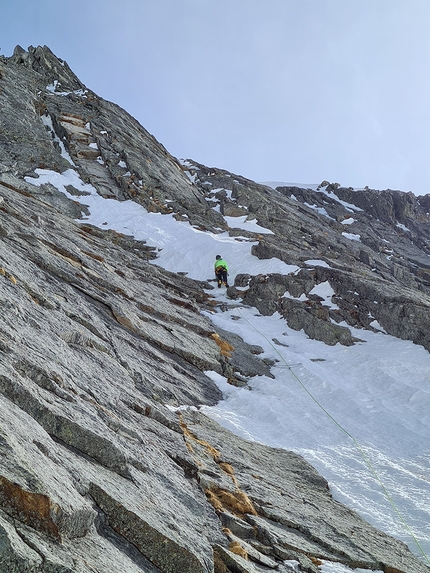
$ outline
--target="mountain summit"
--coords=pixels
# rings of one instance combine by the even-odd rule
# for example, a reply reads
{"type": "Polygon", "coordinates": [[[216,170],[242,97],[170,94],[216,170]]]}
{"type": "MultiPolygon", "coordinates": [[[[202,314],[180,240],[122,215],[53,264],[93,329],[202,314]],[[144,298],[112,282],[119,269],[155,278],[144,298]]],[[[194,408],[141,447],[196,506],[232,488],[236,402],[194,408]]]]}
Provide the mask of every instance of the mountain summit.
{"type": "Polygon", "coordinates": [[[190,160],[178,161],[126,111],[91,92],[47,46],[24,50],[18,46],[10,58],[0,57],[0,303],[3,312],[0,330],[0,572],[39,573],[156,573],[317,572],[320,567],[348,567],[396,573],[426,573],[430,568],[401,542],[383,533],[333,498],[327,482],[301,455],[239,438],[199,410],[217,404],[224,396],[214,380],[221,377],[235,388],[248,388],[255,377],[273,378],[274,361],[263,356],[263,349],[220,327],[211,317],[218,310],[253,308],[262,317],[277,315],[285,326],[323,344],[348,348],[361,343],[360,333],[385,333],[430,350],[430,195],[418,197],[398,191],[344,188],[324,180],[319,186],[269,186],[190,160]],[[198,242],[213,236],[252,253],[219,296],[211,273],[214,256],[185,265],[196,246],[184,243],[182,260],[169,269],[169,240],[153,242],[148,220],[139,215],[147,232],[144,241],[132,230],[123,234],[105,221],[91,223],[91,206],[102,200],[110,204],[120,219],[122,206],[138,207],[153,217],[160,237],[163,220],[189,226],[198,242]],[[330,285],[330,304],[317,286],[330,285]],[[269,261],[277,261],[274,273],[269,271],[269,261]],[[198,269],[207,267],[206,278],[198,269]]]}

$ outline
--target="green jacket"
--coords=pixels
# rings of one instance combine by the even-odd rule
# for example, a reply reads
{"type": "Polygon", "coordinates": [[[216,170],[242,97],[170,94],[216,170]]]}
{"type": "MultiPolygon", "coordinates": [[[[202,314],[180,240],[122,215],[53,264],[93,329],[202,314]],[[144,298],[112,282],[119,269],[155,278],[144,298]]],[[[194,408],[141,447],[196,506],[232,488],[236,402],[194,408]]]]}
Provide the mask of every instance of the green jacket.
{"type": "Polygon", "coordinates": [[[216,273],[219,268],[219,267],[224,268],[228,273],[228,266],[225,260],[221,259],[219,259],[215,261],[214,266],[214,267],[216,273]]]}

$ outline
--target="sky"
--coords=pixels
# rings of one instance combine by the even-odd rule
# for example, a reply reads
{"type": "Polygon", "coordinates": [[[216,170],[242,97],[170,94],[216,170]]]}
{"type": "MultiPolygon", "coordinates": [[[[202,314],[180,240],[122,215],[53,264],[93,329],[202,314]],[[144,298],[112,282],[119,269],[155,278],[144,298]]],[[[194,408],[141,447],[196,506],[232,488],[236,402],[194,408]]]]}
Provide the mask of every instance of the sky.
{"type": "MultiPolygon", "coordinates": [[[[270,372],[274,377],[258,376],[251,378],[245,388],[231,386],[219,373],[207,372],[223,393],[223,400],[213,407],[203,407],[202,411],[241,437],[300,454],[327,479],[334,497],[357,512],[372,525],[405,542],[414,554],[430,565],[430,492],[429,483],[430,461],[430,395],[429,388],[430,354],[421,346],[388,335],[375,319],[372,323],[377,332],[351,328],[352,334],[361,341],[348,348],[339,344],[332,346],[308,338],[304,332],[291,329],[280,315],[263,316],[254,308],[230,303],[224,288],[207,291],[218,304],[207,316],[216,326],[239,335],[248,343],[262,347],[264,353],[259,356],[275,363],[270,372]]],[[[177,221],[172,214],[149,213],[140,205],[132,201],[118,201],[101,197],[93,186],[82,181],[70,157],[63,148],[62,154],[70,163],[70,168],[61,174],[45,169],[37,169],[35,175],[25,177],[27,183],[39,186],[49,182],[71,199],[87,205],[89,213],[82,219],[87,223],[124,233],[157,248],[157,257],[152,263],[174,272],[184,272],[191,278],[203,281],[210,280],[216,254],[221,252],[229,264],[232,285],[236,274],[245,273],[252,267],[255,274],[279,273],[287,274],[300,270],[277,259],[259,260],[251,254],[253,239],[203,231],[184,221],[177,221]],[[78,198],[67,191],[68,184],[85,193],[78,198]]],[[[224,217],[229,226],[262,234],[272,232],[245,217],[224,217]]],[[[328,281],[316,286],[311,292],[322,297],[326,306],[337,308],[331,297],[335,294],[328,281]]],[[[337,564],[324,563],[321,573],[350,573],[349,569],[337,564]]],[[[329,266],[325,261],[303,261],[308,267],[329,266]]],[[[209,199],[211,207],[220,212],[219,202],[209,199]]],[[[349,236],[346,230],[343,235],[355,241],[360,240],[360,235],[349,236]]],[[[351,219],[357,209],[350,205],[351,219]]]]}
{"type": "Polygon", "coordinates": [[[324,179],[344,186],[399,189],[420,194],[430,193],[430,33],[430,1],[424,0],[124,0],[3,0],[0,27],[0,55],[11,56],[15,46],[45,45],[66,62],[89,89],[126,109],[177,158],[189,158],[209,166],[219,167],[260,182],[279,181],[318,184],[324,179]]]}

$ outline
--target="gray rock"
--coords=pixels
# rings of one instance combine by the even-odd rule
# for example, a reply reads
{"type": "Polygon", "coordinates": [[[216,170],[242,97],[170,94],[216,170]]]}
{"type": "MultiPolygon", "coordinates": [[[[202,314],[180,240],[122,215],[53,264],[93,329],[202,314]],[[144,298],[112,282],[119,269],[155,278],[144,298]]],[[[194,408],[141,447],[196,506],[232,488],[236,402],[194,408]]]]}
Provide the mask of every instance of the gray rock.
{"type": "MultiPolygon", "coordinates": [[[[246,214],[274,232],[273,236],[239,231],[254,242],[253,253],[260,258],[277,257],[302,269],[290,275],[238,276],[227,294],[236,299],[231,305],[252,304],[264,315],[282,311],[288,323],[329,344],[354,342],[348,329],[338,322],[370,329],[373,318],[393,335],[414,341],[429,349],[430,238],[428,230],[430,199],[391,192],[385,196],[369,190],[357,195],[328,182],[324,194],[292,187],[274,190],[223,170],[177,161],[131,115],[87,89],[67,66],[46,47],[17,48],[11,58],[1,58],[0,97],[2,128],[0,135],[0,431],[0,573],[135,573],[251,571],[317,571],[316,560],[321,557],[355,567],[419,573],[430,571],[403,544],[375,530],[354,513],[332,499],[325,479],[298,455],[241,440],[197,412],[200,405],[215,405],[223,396],[204,371],[213,370],[242,385],[254,375],[270,375],[270,365],[259,359],[260,349],[223,330],[217,333],[235,349],[224,356],[212,336],[217,330],[201,312],[213,307],[209,282],[196,282],[153,265],[157,250],[131,237],[74,221],[87,210],[49,184],[34,186],[37,168],[61,172],[72,168],[103,197],[136,201],[150,211],[172,213],[198,227],[237,236],[238,230],[229,229],[214,205],[233,216],[246,214]],[[327,280],[335,292],[336,312],[310,293],[313,287],[327,280]],[[345,238],[343,222],[354,213],[353,232],[361,235],[361,243],[345,238]],[[248,560],[232,552],[231,540],[245,548],[248,560]],[[287,290],[291,297],[307,296],[308,304],[285,297],[287,290]]],[[[69,186],[72,197],[82,192],[69,186]]]]}
{"type": "MultiPolygon", "coordinates": [[[[194,447],[199,443],[210,443],[217,452],[215,459],[219,474],[226,474],[231,477],[229,482],[224,480],[222,488],[212,485],[212,495],[207,494],[218,512],[234,512],[254,527],[255,539],[271,549],[270,558],[283,560],[294,559],[301,561],[302,570],[318,572],[309,557],[340,562],[353,568],[386,569],[392,568],[401,571],[428,571],[425,565],[410,554],[408,565],[405,560],[405,545],[376,530],[351,510],[347,509],[332,498],[326,481],[301,456],[284,450],[271,448],[255,443],[247,443],[198,413],[189,411],[183,416],[194,437],[192,444],[201,469],[208,463],[208,449],[194,447]]],[[[241,529],[236,529],[238,537],[241,529]]]]}
{"type": "Polygon", "coordinates": [[[32,573],[35,571],[40,571],[42,566],[43,560],[42,556],[23,541],[13,525],[4,520],[0,512],[0,570],[5,572],[16,573],[32,573]]]}

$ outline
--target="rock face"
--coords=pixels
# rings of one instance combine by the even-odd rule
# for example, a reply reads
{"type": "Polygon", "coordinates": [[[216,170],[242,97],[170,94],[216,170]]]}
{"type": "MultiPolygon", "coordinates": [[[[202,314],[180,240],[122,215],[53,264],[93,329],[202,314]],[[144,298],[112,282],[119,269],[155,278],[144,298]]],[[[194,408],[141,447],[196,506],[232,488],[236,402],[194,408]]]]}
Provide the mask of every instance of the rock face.
{"type": "Polygon", "coordinates": [[[290,326],[299,330],[303,328],[309,336],[330,344],[351,344],[351,336],[332,323],[344,321],[350,325],[366,328],[375,320],[391,335],[417,343],[430,350],[429,322],[430,286],[430,232],[429,195],[417,197],[397,191],[354,190],[323,182],[318,190],[295,187],[279,187],[275,190],[255,183],[242,177],[194,163],[190,171],[195,178],[196,183],[209,199],[218,201],[221,213],[234,204],[245,210],[250,220],[256,219],[259,225],[271,230],[274,234],[257,235],[258,244],[253,247],[253,255],[263,259],[276,257],[289,264],[297,265],[303,269],[296,275],[250,277],[245,285],[243,277],[238,277],[236,286],[249,286],[245,295],[231,289],[230,296],[243,298],[245,302],[257,307],[262,314],[271,314],[276,310],[285,315],[290,326]],[[287,290],[294,299],[309,294],[315,286],[327,280],[335,293],[336,310],[323,309],[319,298],[312,295],[304,302],[287,300],[283,295],[287,290]],[[209,189],[217,189],[215,194],[209,189]]]}
{"type": "Polygon", "coordinates": [[[216,328],[200,312],[213,304],[205,285],[163,270],[148,262],[156,257],[154,249],[129,237],[75,222],[84,209],[49,184],[38,187],[25,181],[36,169],[75,170],[103,196],[137,201],[148,210],[186,215],[192,223],[214,232],[227,228],[224,218],[212,208],[216,201],[222,214],[248,214],[276,234],[260,237],[254,253],[261,258],[274,256],[302,267],[296,275],[240,276],[229,290],[230,297],[255,306],[265,315],[280,310],[290,325],[328,343],[354,344],[350,331],[339,322],[370,329],[374,318],[390,333],[430,348],[429,317],[429,200],[395,192],[352,191],[324,186],[324,192],[292,188],[271,189],[221,170],[175,160],[131,115],[88,90],[64,63],[45,47],[17,49],[12,57],[0,59],[0,303],[2,320],[0,326],[0,573],[199,573],[317,571],[318,559],[395,573],[422,573],[430,571],[403,544],[378,531],[331,497],[326,481],[302,458],[290,452],[244,442],[194,410],[176,413],[176,406],[214,405],[222,396],[205,371],[214,370],[239,385],[255,374],[270,374],[268,365],[258,359],[258,349],[216,328]],[[338,310],[333,311],[309,291],[325,280],[334,288],[338,310]],[[346,230],[361,236],[361,243],[344,237],[342,221],[353,214],[354,221],[346,230]],[[222,339],[238,350],[230,359],[216,342],[222,339]]]}

